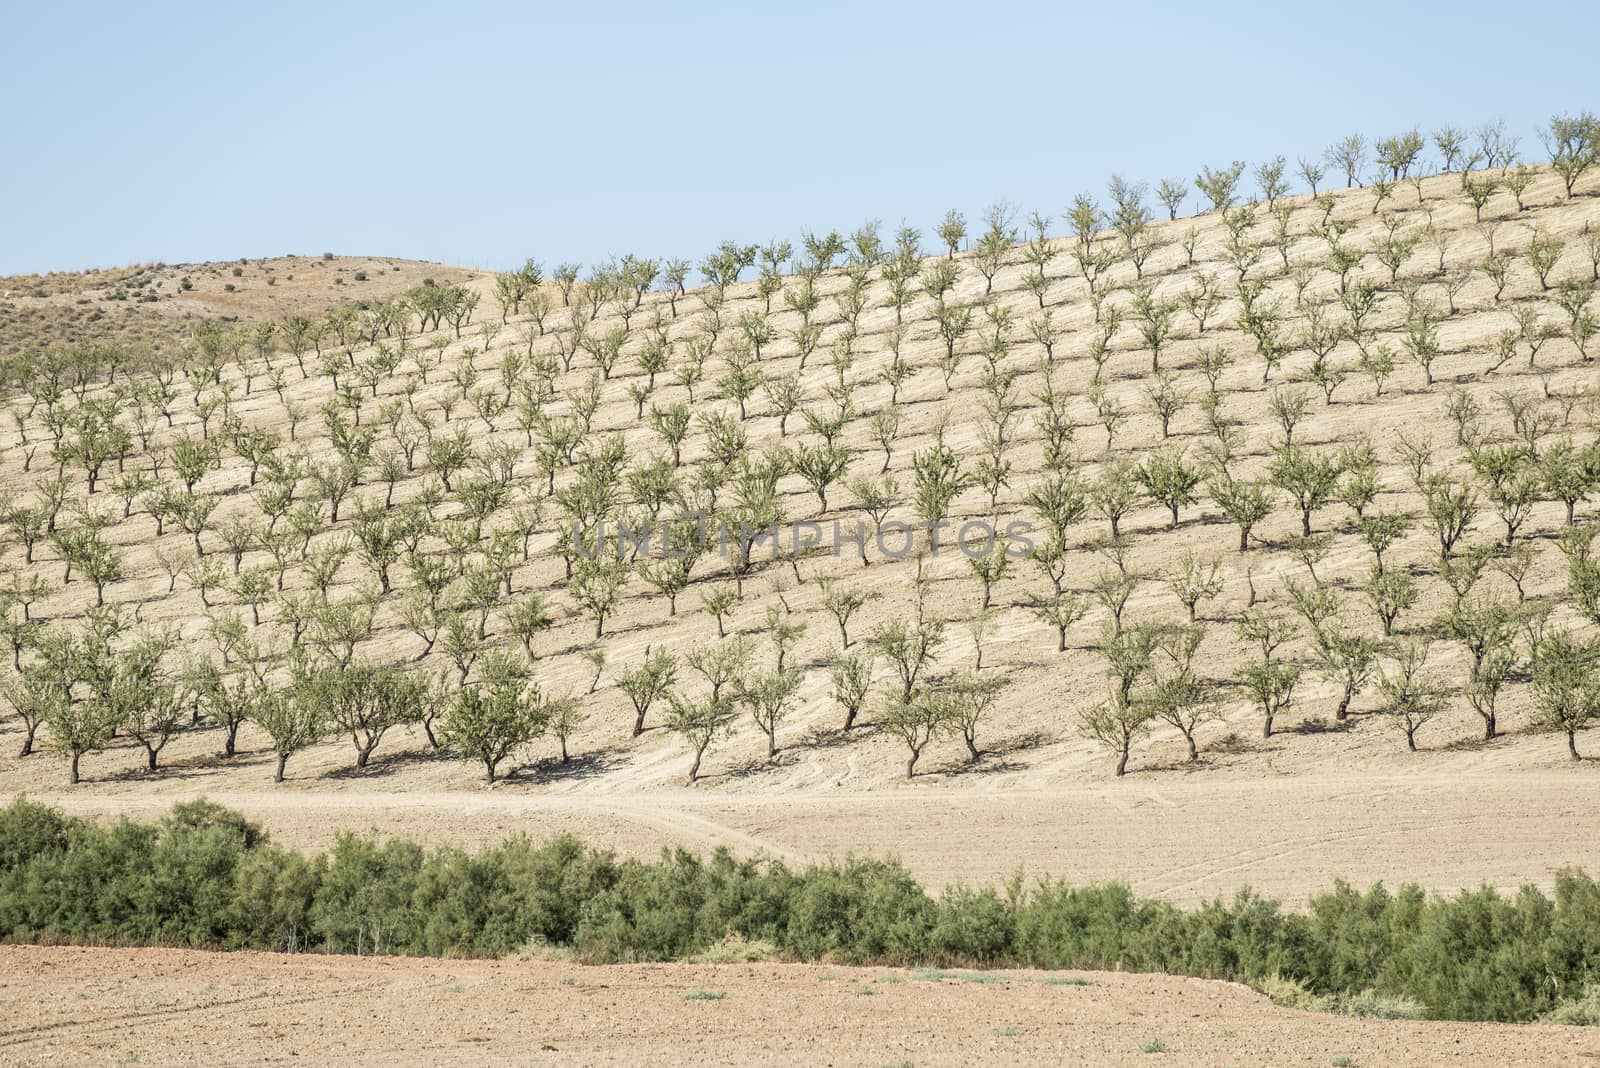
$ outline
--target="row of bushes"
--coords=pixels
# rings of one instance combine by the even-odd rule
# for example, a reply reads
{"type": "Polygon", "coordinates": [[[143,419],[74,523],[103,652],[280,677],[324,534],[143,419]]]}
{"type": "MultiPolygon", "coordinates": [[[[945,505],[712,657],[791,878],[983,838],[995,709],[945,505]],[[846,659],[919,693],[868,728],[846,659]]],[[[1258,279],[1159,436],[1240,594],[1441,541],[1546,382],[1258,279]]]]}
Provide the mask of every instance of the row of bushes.
{"type": "Polygon", "coordinates": [[[1600,974],[1600,883],[1578,870],[1560,874],[1553,899],[1530,886],[1506,898],[1490,888],[1430,899],[1415,886],[1359,892],[1340,882],[1299,914],[1246,891],[1190,909],[1136,897],[1121,883],[1076,887],[1046,880],[1026,890],[1016,881],[1006,890],[953,888],[933,898],[897,862],[854,858],[795,871],[778,862],[667,851],[654,863],[620,859],[562,835],[539,844],[520,836],[475,853],[342,833],[330,852],[309,856],[272,845],[262,830],[238,814],[205,801],[181,804],[159,823],[96,824],[20,798],[0,811],[0,936],[13,941],[63,941],[456,956],[500,956],[543,944],[594,962],[682,958],[704,952],[731,936],[767,944],[787,958],[836,962],[1136,970],[1282,984],[1335,1000],[1359,995],[1415,1001],[1430,1017],[1527,1021],[1575,998],[1600,974]]]}

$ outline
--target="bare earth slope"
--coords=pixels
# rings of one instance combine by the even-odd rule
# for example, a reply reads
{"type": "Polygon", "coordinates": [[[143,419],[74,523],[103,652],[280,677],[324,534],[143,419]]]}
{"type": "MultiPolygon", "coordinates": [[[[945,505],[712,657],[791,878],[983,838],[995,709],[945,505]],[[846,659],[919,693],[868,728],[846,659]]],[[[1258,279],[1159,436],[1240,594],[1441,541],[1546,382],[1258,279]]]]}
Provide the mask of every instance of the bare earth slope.
{"type": "MultiPolygon", "coordinates": [[[[361,402],[364,426],[463,429],[476,450],[500,442],[515,456],[507,503],[485,525],[494,531],[530,515],[530,558],[513,560],[512,602],[543,595],[556,622],[533,640],[541,684],[577,695],[586,715],[563,766],[549,737],[514,756],[509,780],[486,788],[480,766],[430,751],[419,729],[389,731],[366,769],[354,772],[349,737],[335,736],[290,760],[289,782],[275,788],[265,735],[245,725],[238,757],[222,760],[215,726],[179,734],[152,775],[126,738],[83,759],[85,783],[68,788],[63,763],[43,753],[19,760],[17,720],[0,720],[0,788],[91,814],[147,813],[200,793],[241,809],[290,845],[322,845],[345,826],[469,844],[515,832],[572,831],[595,843],[649,855],[668,842],[761,851],[796,861],[854,852],[897,853],[928,883],[1001,881],[1019,867],[1078,880],[1128,878],[1139,891],[1187,901],[1250,885],[1295,902],[1334,879],[1416,881],[1435,889],[1548,882],[1563,865],[1600,866],[1600,783],[1592,761],[1569,762],[1563,738],[1534,730],[1524,675],[1501,697],[1501,737],[1489,743],[1459,691],[1467,660],[1457,644],[1438,642],[1428,663],[1455,691],[1409,753],[1368,687],[1336,723],[1337,687],[1319,676],[1305,632],[1284,647],[1306,676],[1272,738],[1261,738],[1259,711],[1228,680],[1249,650],[1233,628],[1252,592],[1286,612],[1285,579],[1306,580],[1287,548],[1301,516],[1285,497],[1240,554],[1237,531],[1203,492],[1171,528],[1165,508],[1142,502],[1121,521],[1138,575],[1126,619],[1176,623],[1184,611],[1165,582],[1185,548],[1218,557],[1224,588],[1199,610],[1209,629],[1197,663],[1216,690],[1220,720],[1199,727],[1197,763],[1169,726],[1135,745],[1128,777],[1114,779],[1111,758],[1079,735],[1077,713],[1105,697],[1104,662],[1095,648],[1109,613],[1092,600],[1107,523],[1089,510],[1071,529],[1066,587],[1091,605],[1061,651],[1031,607],[1049,582],[1025,565],[995,585],[981,670],[1009,681],[995,712],[980,725],[976,763],[957,736],[938,739],[906,782],[904,746],[876,725],[877,698],[847,736],[827,678],[841,641],[815,577],[828,574],[878,594],[849,624],[856,650],[882,621],[913,612],[913,563],[828,557],[755,567],[729,623],[770,661],[765,613],[784,604],[808,629],[790,656],[806,673],[774,762],[749,719],[708,755],[700,783],[683,786],[689,755],[653,710],[639,739],[617,677],[655,647],[682,653],[720,640],[702,599],[730,581],[725,560],[702,560],[676,607],[635,575],[600,638],[573,600],[555,544],[560,508],[545,496],[548,476],[512,409],[485,417],[475,404],[501,389],[500,370],[514,352],[555,361],[551,414],[566,418],[596,367],[584,350],[562,369],[573,325],[558,301],[542,335],[523,314],[499,331],[491,297],[461,340],[448,329],[411,338],[412,355],[439,353],[444,365],[408,385],[409,359],[361,402]],[[583,653],[605,653],[597,685],[583,653]]],[[[1329,456],[1367,436],[1377,456],[1377,509],[1408,512],[1414,523],[1385,559],[1416,576],[1422,597],[1398,622],[1399,635],[1419,633],[1447,604],[1435,539],[1397,445],[1400,431],[1432,437],[1435,469],[1465,470],[1446,401],[1458,387],[1477,401],[1492,440],[1512,438],[1502,394],[1532,397],[1549,418],[1540,443],[1593,437],[1589,366],[1558,329],[1530,360],[1525,342],[1490,376],[1495,339],[1526,308],[1554,329],[1566,321],[1521,255],[1537,232],[1565,242],[1550,282],[1591,277],[1584,228],[1600,222],[1600,197],[1563,198],[1558,180],[1544,173],[1516,204],[1499,194],[1477,228],[1454,175],[1403,186],[1376,214],[1371,190],[1338,191],[1332,218],[1349,223],[1345,246],[1369,250],[1391,222],[1420,241],[1392,276],[1370,253],[1351,276],[1379,286],[1367,345],[1392,350],[1397,365],[1378,392],[1346,340],[1331,355],[1349,374],[1327,405],[1316,386],[1294,440],[1329,456]],[[1433,385],[1403,354],[1406,287],[1442,312],[1433,385]],[[1482,262],[1490,239],[1515,255],[1504,291],[1476,270],[1451,298],[1437,264],[1465,272],[1482,262]]],[[[1218,380],[1244,441],[1229,467],[1238,478],[1262,476],[1281,430],[1270,406],[1279,387],[1305,379],[1312,357],[1296,340],[1266,385],[1255,341],[1241,330],[1223,220],[1213,214],[1154,227],[1162,243],[1142,269],[1158,298],[1179,300],[1202,272],[1219,277],[1225,298],[1204,329],[1180,311],[1159,360],[1191,398],[1165,441],[1197,459],[1212,435],[1195,402],[1205,388],[1200,355],[1218,345],[1234,358],[1218,380]],[[1180,243],[1194,229],[1194,266],[1180,243]]],[[[171,523],[159,538],[150,514],[103,488],[91,500],[117,518],[104,533],[125,565],[105,594],[135,626],[178,628],[184,657],[218,656],[215,620],[235,615],[260,648],[286,644],[288,604],[268,598],[258,626],[232,586],[232,562],[216,531],[232,518],[264,524],[246,462],[228,448],[194,489],[219,501],[203,547],[220,576],[203,599],[190,569],[171,579],[159,560],[193,551],[190,537],[171,523]]],[[[1056,387],[1068,395],[1082,477],[1094,482],[1114,459],[1144,462],[1164,441],[1146,398],[1153,356],[1134,325],[1131,263],[1112,267],[1106,307],[1125,308],[1101,381],[1126,413],[1109,449],[1091,390],[1096,319],[1086,284],[1064,250],[1049,267],[1056,387]]],[[[982,311],[946,387],[931,299],[917,295],[907,307],[900,431],[889,458],[902,498],[892,517],[910,520],[911,455],[932,445],[937,424],[970,468],[981,454],[982,311]]],[[[658,312],[679,369],[714,315],[692,291],[670,313],[665,293],[645,296],[584,440],[621,435],[631,467],[671,455],[628,393],[647,382],[637,358],[658,312]]],[[[1041,478],[1042,349],[1028,331],[1039,310],[1016,252],[995,277],[991,304],[1013,311],[1001,366],[1017,372],[1018,430],[1000,518],[1032,517],[1022,498],[1041,478]]],[[[1281,255],[1264,208],[1249,235],[1290,340],[1306,330],[1288,263],[1311,267],[1306,300],[1342,318],[1314,203],[1294,199],[1281,255]]],[[[876,275],[843,374],[854,384],[853,415],[841,434],[854,474],[876,473],[884,457],[869,426],[890,401],[885,380],[896,316],[876,275]]],[[[413,585],[398,563],[391,593],[378,597],[374,573],[352,552],[328,585],[332,604],[374,606],[374,629],[356,643],[358,657],[454,673],[450,660],[407,627],[401,609],[413,585]]],[[[326,467],[334,457],[320,413],[331,383],[301,378],[290,368],[284,398],[229,369],[233,416],[326,467]],[[291,443],[287,406],[304,413],[291,443]]],[[[836,270],[820,277],[822,340],[803,368],[793,338],[801,317],[775,296],[761,369],[770,378],[797,375],[807,405],[826,414],[844,325],[835,303],[846,282],[836,270]]],[[[929,566],[931,611],[948,622],[937,671],[973,667],[980,590],[965,559],[948,546],[929,566]]],[[[1317,568],[1361,633],[1381,634],[1360,587],[1372,560],[1346,505],[1328,502],[1311,518],[1333,540],[1317,568]]],[[[1561,503],[1540,500],[1519,533],[1535,552],[1523,587],[1531,602],[1564,594],[1561,503]]],[[[53,623],[80,619],[95,591],[80,575],[65,587],[54,547],[41,540],[30,569],[18,544],[4,548],[4,566],[51,582],[34,612],[53,623]]],[[[764,307],[751,282],[730,286],[693,408],[739,414],[718,385],[739,315],[764,307]]],[[[758,391],[742,424],[752,450],[817,441],[796,411],[786,425],[758,391]]],[[[24,472],[26,448],[9,418],[0,434],[0,485],[22,500],[51,468],[46,447],[24,472]]],[[[855,519],[852,496],[835,484],[825,510],[793,474],[778,487],[788,518],[855,519]]],[[[358,498],[378,507],[386,491],[370,470],[331,522],[325,501],[312,553],[349,536],[358,498]]],[[[151,415],[155,450],[202,429],[187,389],[179,388],[172,429],[151,415]]],[[[422,447],[392,495],[401,508],[441,480],[422,447]]],[[[986,285],[967,254],[952,301],[981,303],[986,285]]],[[[690,399],[672,371],[657,376],[645,409],[690,399]]],[[[315,589],[297,553],[287,554],[285,592],[303,602],[315,589]]],[[[957,521],[989,514],[988,494],[973,485],[951,507],[957,521]]],[[[707,437],[697,422],[684,443],[683,481],[705,460],[707,437]]],[[[1503,529],[1486,502],[1464,540],[1488,545],[1503,529]]],[[[516,648],[500,604],[485,617],[490,646],[516,648]]],[[[621,324],[621,308],[609,301],[585,330],[594,338],[621,324]]],[[[1491,569],[1481,587],[1515,601],[1512,581],[1491,569]]],[[[243,570],[273,569],[269,552],[246,546],[243,570]]],[[[430,536],[423,552],[446,561],[462,554],[430,536]]],[[[41,412],[31,413],[27,441],[48,440],[41,412]]],[[[700,681],[680,667],[680,687],[698,694],[700,681]]],[[[67,467],[80,499],[84,473],[67,467]]],[[[460,512],[447,493],[440,516],[460,512]]],[[[302,479],[296,502],[316,497],[302,479]]],[[[557,489],[573,475],[558,462],[557,489]]]]}
{"type": "Polygon", "coordinates": [[[1600,1038],[1585,1028],[1350,1019],[1283,1009],[1243,986],[1200,980],[1112,973],[920,971],[771,964],[586,967],[559,963],[459,961],[9,947],[0,948],[0,1061],[21,1065],[68,1063],[206,1064],[661,1064],[947,1065],[981,1063],[1150,1064],[1150,1051],[1184,1064],[1293,1065],[1575,1064],[1600,1055],[1600,1038]]]}
{"type": "Polygon", "coordinates": [[[176,349],[198,324],[210,319],[251,324],[294,315],[316,316],[341,303],[391,299],[431,278],[441,284],[469,280],[483,273],[431,263],[384,257],[340,256],[283,256],[219,263],[146,265],[100,270],[0,277],[0,356],[83,342],[116,343],[133,348],[176,349]]]}

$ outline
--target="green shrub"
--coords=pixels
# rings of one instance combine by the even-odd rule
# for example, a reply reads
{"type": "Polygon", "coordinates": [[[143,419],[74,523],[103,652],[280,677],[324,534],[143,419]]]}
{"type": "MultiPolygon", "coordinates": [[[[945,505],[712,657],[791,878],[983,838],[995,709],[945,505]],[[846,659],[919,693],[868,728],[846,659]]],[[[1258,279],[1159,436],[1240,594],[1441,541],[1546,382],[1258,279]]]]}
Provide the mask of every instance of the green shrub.
{"type": "Polygon", "coordinates": [[[1362,893],[1340,882],[1297,915],[1247,891],[1191,909],[1138,898],[1123,884],[1076,887],[1048,880],[1010,900],[988,889],[953,888],[933,898],[896,862],[854,858],[795,871],[778,862],[665,850],[656,862],[623,861],[564,835],[538,844],[522,835],[477,852],[341,833],[328,853],[309,856],[272,846],[262,829],[233,811],[203,800],[178,805],[160,823],[96,823],[70,819],[56,809],[19,799],[0,809],[0,938],[448,956],[526,955],[595,961],[792,959],[919,966],[912,979],[990,981],[992,976],[934,970],[927,965],[1154,970],[1251,982],[1281,1005],[1365,1017],[1530,1020],[1594,1024],[1600,1009],[1600,885],[1582,871],[1561,872],[1553,898],[1529,887],[1507,897],[1487,888],[1431,899],[1413,885],[1392,894],[1380,885],[1362,893]]]}

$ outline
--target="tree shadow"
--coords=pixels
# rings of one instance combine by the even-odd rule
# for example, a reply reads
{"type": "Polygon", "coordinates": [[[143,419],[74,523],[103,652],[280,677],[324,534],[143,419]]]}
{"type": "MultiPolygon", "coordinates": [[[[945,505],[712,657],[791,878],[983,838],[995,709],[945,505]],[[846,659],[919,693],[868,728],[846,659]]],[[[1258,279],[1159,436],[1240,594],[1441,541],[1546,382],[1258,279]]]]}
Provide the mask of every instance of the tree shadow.
{"type": "Polygon", "coordinates": [[[798,756],[789,749],[780,748],[776,756],[770,760],[764,757],[750,758],[728,764],[723,777],[731,780],[736,780],[752,778],[767,772],[795,765],[798,761],[798,756]]]}
{"type": "Polygon", "coordinates": [[[265,766],[276,759],[272,754],[247,753],[239,750],[232,758],[214,754],[202,754],[171,759],[158,758],[158,768],[152,771],[145,765],[145,750],[140,746],[135,749],[140,761],[136,766],[103,775],[85,776],[85,781],[95,781],[125,783],[132,782],[153,782],[161,780],[185,781],[211,778],[231,767],[246,767],[265,766]]]}
{"type": "Polygon", "coordinates": [[[931,770],[948,776],[971,775],[990,775],[998,773],[1021,771],[1030,766],[1029,762],[1013,759],[1018,754],[1038,749],[1057,740],[1055,736],[1041,731],[1031,731],[1005,738],[991,746],[979,748],[979,757],[974,761],[970,757],[941,765],[931,770]]]}
{"type": "Polygon", "coordinates": [[[455,761],[460,757],[441,749],[422,748],[398,750],[391,752],[375,754],[364,768],[354,767],[352,750],[352,764],[322,772],[317,778],[331,781],[377,779],[389,777],[414,766],[429,765],[455,761]]]}
{"type": "Polygon", "coordinates": [[[1323,734],[1340,734],[1348,732],[1354,725],[1354,717],[1343,720],[1333,720],[1322,717],[1308,718],[1293,726],[1275,727],[1274,734],[1316,735],[1323,734]]]}
{"type": "Polygon", "coordinates": [[[855,738],[870,737],[877,733],[869,723],[858,719],[848,733],[839,727],[813,727],[805,733],[794,747],[822,751],[847,747],[855,738]]]}
{"type": "Polygon", "coordinates": [[[1480,752],[1503,747],[1512,744],[1514,737],[1518,732],[1501,728],[1493,739],[1486,739],[1480,734],[1460,738],[1435,746],[1435,750],[1449,752],[1480,752]]]}
{"type": "Polygon", "coordinates": [[[623,764],[627,749],[617,746],[606,746],[599,749],[570,754],[567,762],[563,763],[559,756],[544,757],[530,763],[519,765],[505,777],[527,782],[544,781],[579,781],[599,776],[623,764]]]}

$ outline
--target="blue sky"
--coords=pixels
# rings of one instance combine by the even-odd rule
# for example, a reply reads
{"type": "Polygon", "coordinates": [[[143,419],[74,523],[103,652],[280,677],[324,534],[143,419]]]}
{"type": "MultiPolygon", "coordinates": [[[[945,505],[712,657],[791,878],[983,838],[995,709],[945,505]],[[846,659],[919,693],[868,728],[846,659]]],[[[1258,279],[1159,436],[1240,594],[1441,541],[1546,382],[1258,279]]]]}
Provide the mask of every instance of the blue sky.
{"type": "Polygon", "coordinates": [[[1101,191],[1111,171],[1142,179],[1193,175],[1200,164],[1315,153],[1345,133],[1379,134],[1502,118],[1539,157],[1535,128],[1553,112],[1599,108],[1592,56],[1600,12],[1591,2],[1407,4],[868,4],[725,5],[615,2],[597,6],[396,2],[385,5],[13,5],[0,32],[0,204],[0,273],[317,252],[405,256],[499,269],[533,255],[546,264],[624,254],[697,258],[723,238],[752,242],[880,218],[889,230],[903,219],[927,231],[950,206],[976,216],[996,197],[1058,215],[1077,191],[1101,191]]]}

